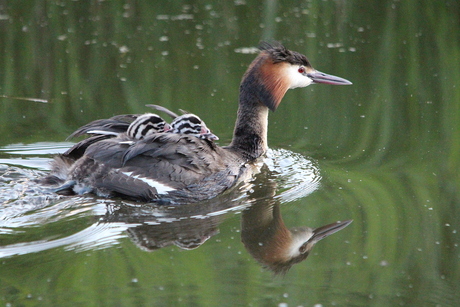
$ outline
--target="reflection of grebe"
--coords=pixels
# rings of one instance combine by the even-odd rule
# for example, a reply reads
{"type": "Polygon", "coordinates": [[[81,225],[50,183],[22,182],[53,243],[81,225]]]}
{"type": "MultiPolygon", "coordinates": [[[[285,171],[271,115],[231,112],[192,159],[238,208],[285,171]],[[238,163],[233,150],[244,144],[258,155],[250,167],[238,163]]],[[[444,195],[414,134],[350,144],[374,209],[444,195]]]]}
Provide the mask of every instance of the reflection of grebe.
{"type": "Polygon", "coordinates": [[[316,228],[304,227],[299,227],[288,229],[285,225],[281,215],[279,205],[275,204],[259,203],[251,207],[242,213],[242,241],[250,254],[263,265],[277,274],[284,274],[295,264],[305,260],[316,243],[322,239],[348,226],[353,220],[349,220],[335,223],[316,228]]]}
{"type": "Polygon", "coordinates": [[[70,176],[77,183],[73,188],[78,194],[92,192],[102,196],[118,195],[148,201],[161,199],[173,202],[193,202],[213,198],[236,184],[242,176],[246,176],[248,172],[246,163],[254,161],[267,151],[267,133],[268,111],[276,109],[288,89],[303,87],[316,83],[321,83],[343,85],[352,83],[344,79],[316,71],[304,55],[287,49],[280,44],[272,45],[266,43],[261,46],[261,52],[251,64],[243,77],[240,87],[239,106],[232,141],[229,146],[221,147],[209,141],[182,135],[163,133],[148,137],[127,148],[110,140],[103,140],[90,145],[79,162],[79,167],[73,169],[70,176]]]}

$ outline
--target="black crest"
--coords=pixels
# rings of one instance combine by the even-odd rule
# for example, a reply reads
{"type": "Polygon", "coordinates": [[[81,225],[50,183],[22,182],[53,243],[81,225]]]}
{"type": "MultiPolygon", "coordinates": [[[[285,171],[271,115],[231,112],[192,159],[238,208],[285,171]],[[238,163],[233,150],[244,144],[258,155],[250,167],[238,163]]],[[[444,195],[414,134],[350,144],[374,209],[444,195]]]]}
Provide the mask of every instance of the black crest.
{"type": "Polygon", "coordinates": [[[283,62],[287,62],[293,64],[307,66],[311,66],[307,58],[303,55],[297,52],[289,50],[280,43],[278,42],[269,43],[267,42],[261,42],[259,46],[259,50],[268,52],[271,56],[275,64],[276,63],[283,62]]]}

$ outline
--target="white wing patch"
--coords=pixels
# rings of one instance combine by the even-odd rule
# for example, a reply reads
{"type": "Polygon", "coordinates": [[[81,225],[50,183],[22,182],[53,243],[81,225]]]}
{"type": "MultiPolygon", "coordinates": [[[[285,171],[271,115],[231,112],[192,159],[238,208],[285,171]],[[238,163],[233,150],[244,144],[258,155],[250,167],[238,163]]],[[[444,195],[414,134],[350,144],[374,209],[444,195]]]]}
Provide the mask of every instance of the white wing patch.
{"type": "Polygon", "coordinates": [[[143,177],[139,175],[133,175],[133,172],[123,172],[121,173],[132,178],[140,180],[146,183],[150,186],[156,189],[158,194],[164,194],[170,191],[174,191],[175,189],[170,187],[170,186],[164,184],[149,178],[143,177]]]}
{"type": "Polygon", "coordinates": [[[119,143],[119,144],[126,145],[132,145],[136,142],[132,141],[122,141],[120,142],[119,143]]]}
{"type": "Polygon", "coordinates": [[[93,134],[108,135],[112,135],[116,136],[120,133],[110,131],[98,130],[91,130],[86,132],[89,134],[93,134]]]}

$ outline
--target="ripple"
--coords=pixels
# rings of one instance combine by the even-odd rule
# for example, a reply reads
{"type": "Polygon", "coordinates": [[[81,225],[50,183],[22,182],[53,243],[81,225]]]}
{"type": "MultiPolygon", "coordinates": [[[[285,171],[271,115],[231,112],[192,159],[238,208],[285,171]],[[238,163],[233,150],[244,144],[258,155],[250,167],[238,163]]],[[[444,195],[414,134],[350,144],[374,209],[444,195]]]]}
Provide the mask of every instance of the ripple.
{"type": "Polygon", "coordinates": [[[49,163],[52,159],[48,156],[64,152],[74,144],[67,142],[36,142],[38,143],[26,144],[19,143],[17,144],[11,144],[0,148],[0,157],[5,156],[9,158],[0,158],[0,164],[15,165],[15,166],[31,168],[42,170],[50,170],[49,163]],[[8,157],[12,155],[21,157],[8,157]]]}
{"type": "Polygon", "coordinates": [[[39,158],[35,157],[33,158],[29,158],[7,159],[0,159],[0,164],[6,164],[18,166],[25,167],[33,168],[43,170],[50,170],[49,164],[51,160],[52,159],[46,158],[39,158]]]}
{"type": "Polygon", "coordinates": [[[0,148],[0,152],[4,152],[9,154],[22,155],[46,155],[53,154],[62,153],[73,145],[73,143],[67,142],[36,142],[38,143],[24,144],[20,143],[16,144],[11,144],[0,148]]]}
{"type": "Polygon", "coordinates": [[[90,250],[95,250],[109,247],[118,244],[119,239],[127,236],[123,233],[128,227],[128,225],[121,223],[104,223],[100,224],[96,223],[74,234],[59,239],[51,240],[42,240],[12,244],[6,246],[0,247],[0,258],[8,257],[16,255],[21,255],[38,252],[55,248],[62,247],[66,250],[75,250],[80,252],[90,250]]]}
{"type": "Polygon", "coordinates": [[[0,208],[5,208],[6,204],[14,202],[18,205],[23,205],[38,206],[44,200],[50,198],[56,198],[57,196],[53,194],[47,189],[35,183],[34,180],[46,174],[40,171],[2,165],[0,165],[0,201],[4,205],[0,208]]]}
{"type": "Polygon", "coordinates": [[[278,193],[275,197],[280,199],[283,203],[297,200],[310,194],[319,188],[321,178],[318,166],[311,160],[309,160],[302,155],[285,149],[274,149],[268,151],[264,162],[273,173],[277,174],[276,179],[278,183],[278,193]]]}

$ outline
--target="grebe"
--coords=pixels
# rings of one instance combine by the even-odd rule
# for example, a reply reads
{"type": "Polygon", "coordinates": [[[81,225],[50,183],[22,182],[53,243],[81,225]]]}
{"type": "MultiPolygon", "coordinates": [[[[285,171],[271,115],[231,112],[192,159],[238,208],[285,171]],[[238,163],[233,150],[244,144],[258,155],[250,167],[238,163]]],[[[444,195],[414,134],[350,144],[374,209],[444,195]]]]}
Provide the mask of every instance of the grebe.
{"type": "Polygon", "coordinates": [[[156,105],[146,105],[166,113],[174,119],[172,123],[168,124],[163,118],[156,114],[151,113],[141,114],[129,114],[119,115],[106,119],[99,119],[91,122],[81,127],[71,134],[67,139],[85,135],[92,136],[78,143],[64,153],[63,155],[74,159],[75,160],[82,156],[88,146],[96,142],[106,139],[116,137],[122,138],[125,143],[130,144],[151,134],[164,132],[189,134],[203,139],[218,140],[219,138],[209,130],[204,122],[196,115],[180,110],[186,114],[180,116],[164,107],[156,105]],[[127,136],[131,140],[126,140],[127,136]]]}
{"type": "Polygon", "coordinates": [[[108,139],[93,143],[86,149],[83,156],[76,161],[68,176],[75,183],[72,187],[73,191],[79,194],[91,192],[105,197],[120,196],[146,201],[154,201],[171,204],[190,203],[212,198],[234,186],[252,171],[253,162],[267,151],[267,132],[268,110],[275,111],[287,90],[319,83],[343,85],[352,84],[348,80],[316,71],[304,55],[287,49],[280,44],[263,43],[260,47],[261,52],[250,65],[243,77],[240,87],[239,104],[232,142],[227,146],[221,147],[206,139],[201,139],[184,134],[160,133],[146,137],[130,146],[108,139]]]}
{"type": "MultiPolygon", "coordinates": [[[[79,142],[62,154],[56,156],[51,164],[51,174],[39,180],[40,183],[50,185],[64,184],[67,188],[72,186],[68,181],[68,176],[74,167],[75,162],[83,156],[89,146],[97,142],[108,139],[115,139],[121,143],[131,144],[135,141],[154,133],[160,133],[171,130],[170,126],[166,121],[156,114],[147,113],[142,115],[136,114],[130,114],[114,116],[108,119],[101,119],[93,121],[81,127],[70,135],[67,139],[87,134],[91,136],[79,142]]],[[[61,186],[54,191],[64,194],[73,194],[61,186]]]]}
{"type": "Polygon", "coordinates": [[[92,136],[79,142],[69,149],[52,163],[55,168],[57,163],[61,163],[62,158],[67,158],[77,160],[83,156],[88,146],[102,140],[117,137],[123,139],[123,141],[137,140],[154,133],[159,133],[171,130],[170,125],[162,118],[156,114],[148,113],[144,114],[128,114],[115,116],[108,119],[101,119],[93,121],[81,127],[71,134],[67,139],[84,135],[89,135],[92,136]]]}
{"type": "Polygon", "coordinates": [[[163,107],[155,106],[159,109],[175,117],[172,123],[168,124],[163,118],[156,114],[150,113],[139,115],[123,115],[123,117],[114,117],[107,119],[96,120],[78,129],[78,135],[87,134],[94,135],[78,143],[61,155],[55,158],[52,164],[53,174],[42,180],[43,183],[53,184],[64,183],[54,191],[67,195],[72,194],[71,190],[76,182],[67,180],[67,174],[73,171],[75,160],[83,156],[88,146],[97,142],[110,138],[114,138],[114,142],[125,145],[132,145],[137,141],[154,134],[163,132],[192,135],[201,139],[206,139],[212,141],[220,139],[210,131],[205,124],[198,116],[189,113],[179,116],[171,111],[163,107]],[[126,119],[136,118],[128,127],[126,132],[122,132],[126,127],[125,125],[126,119]],[[61,175],[56,176],[57,172],[61,175]],[[97,128],[101,130],[93,130],[97,128]]]}
{"type": "Polygon", "coordinates": [[[193,114],[184,114],[177,117],[171,122],[171,133],[184,134],[194,135],[195,136],[202,139],[207,139],[212,141],[220,139],[214,134],[210,130],[206,125],[199,117],[193,114]]]}
{"type": "Polygon", "coordinates": [[[174,133],[178,133],[191,134],[196,136],[202,139],[215,140],[219,140],[219,138],[214,134],[207,127],[203,120],[196,115],[190,113],[183,110],[179,110],[184,114],[180,116],[166,108],[162,106],[151,104],[145,105],[147,106],[166,113],[174,119],[171,123],[171,128],[170,132],[174,133]]]}
{"type": "MultiPolygon", "coordinates": [[[[161,118],[157,114],[145,114],[138,117],[129,127],[126,133],[131,140],[123,141],[123,143],[132,145],[137,141],[153,134],[162,132],[191,135],[202,139],[206,139],[212,141],[219,140],[219,138],[209,130],[204,122],[197,115],[188,113],[175,117],[171,124],[163,122],[156,125],[152,125],[152,115],[161,118]]],[[[102,131],[95,130],[97,131],[88,131],[88,133],[105,133],[102,131]]]]}
{"type": "Polygon", "coordinates": [[[151,113],[147,113],[138,117],[131,123],[126,132],[129,138],[139,140],[156,133],[159,133],[171,130],[170,125],[164,121],[161,117],[156,114],[151,113]]]}

